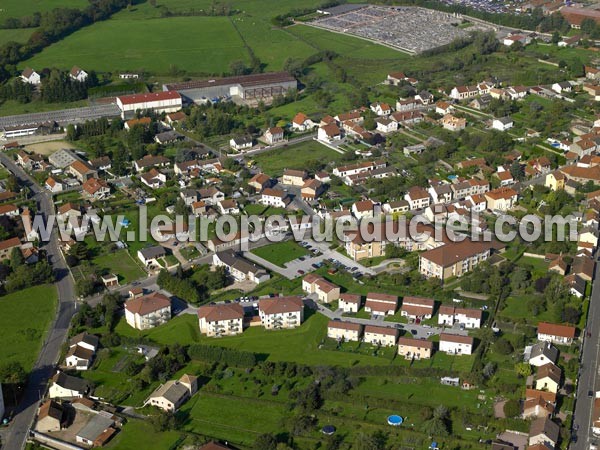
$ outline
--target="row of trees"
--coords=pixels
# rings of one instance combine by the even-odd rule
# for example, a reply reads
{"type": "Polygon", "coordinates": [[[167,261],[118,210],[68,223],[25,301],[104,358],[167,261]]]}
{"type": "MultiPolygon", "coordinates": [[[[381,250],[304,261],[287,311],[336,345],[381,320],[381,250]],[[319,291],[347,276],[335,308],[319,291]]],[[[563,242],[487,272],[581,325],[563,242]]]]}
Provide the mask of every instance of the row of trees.
{"type": "Polygon", "coordinates": [[[159,274],[157,278],[157,283],[161,288],[170,292],[174,295],[187,301],[193,303],[198,303],[208,298],[210,291],[221,288],[226,286],[228,279],[227,275],[223,267],[219,267],[212,272],[207,264],[184,271],[180,265],[174,275],[163,269],[159,274]]]}

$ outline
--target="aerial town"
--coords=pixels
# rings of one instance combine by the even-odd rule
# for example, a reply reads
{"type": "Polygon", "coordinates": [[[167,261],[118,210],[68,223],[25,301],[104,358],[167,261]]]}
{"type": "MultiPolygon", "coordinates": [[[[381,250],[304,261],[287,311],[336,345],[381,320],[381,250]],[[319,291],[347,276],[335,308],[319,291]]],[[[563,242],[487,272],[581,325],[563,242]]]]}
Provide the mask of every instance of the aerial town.
{"type": "Polygon", "coordinates": [[[236,450],[595,450],[600,442],[600,289],[596,280],[600,218],[600,4],[555,1],[485,2],[477,0],[410,2],[155,0],[50,0],[43,2],[1,1],[0,12],[0,449],[236,450]]]}

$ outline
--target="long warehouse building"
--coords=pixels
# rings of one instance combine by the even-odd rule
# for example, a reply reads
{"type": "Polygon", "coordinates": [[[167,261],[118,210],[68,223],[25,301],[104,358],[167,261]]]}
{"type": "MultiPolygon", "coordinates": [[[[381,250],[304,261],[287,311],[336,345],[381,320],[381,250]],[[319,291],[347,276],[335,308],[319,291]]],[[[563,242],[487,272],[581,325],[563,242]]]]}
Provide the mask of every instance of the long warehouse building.
{"type": "Polygon", "coordinates": [[[126,95],[117,97],[117,105],[121,112],[122,119],[129,119],[135,116],[135,111],[153,111],[157,113],[169,113],[179,111],[182,107],[182,97],[177,91],[167,91],[152,93],[126,95]]]}
{"type": "Polygon", "coordinates": [[[178,91],[188,103],[203,103],[207,101],[217,101],[237,97],[245,101],[267,100],[279,95],[283,95],[293,89],[297,89],[297,82],[295,78],[286,72],[269,73],[248,75],[205,80],[201,80],[167,84],[163,85],[163,91],[178,91]]]}

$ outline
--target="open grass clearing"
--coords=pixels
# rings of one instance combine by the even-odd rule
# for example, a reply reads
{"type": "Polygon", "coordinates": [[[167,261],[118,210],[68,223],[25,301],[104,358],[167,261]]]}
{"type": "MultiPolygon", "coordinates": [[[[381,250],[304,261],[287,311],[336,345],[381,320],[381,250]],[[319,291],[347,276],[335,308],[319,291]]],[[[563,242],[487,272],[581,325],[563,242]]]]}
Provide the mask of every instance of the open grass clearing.
{"type": "Polygon", "coordinates": [[[293,241],[284,241],[282,242],[276,243],[257,248],[252,250],[252,253],[272,263],[281,267],[285,267],[285,264],[300,257],[308,255],[308,251],[293,241]]]}
{"type": "Polygon", "coordinates": [[[57,293],[55,287],[51,285],[42,285],[29,288],[0,297],[0,342],[0,359],[1,363],[17,362],[22,364],[27,372],[31,369],[38,355],[50,324],[55,315],[57,299],[57,293]]]}

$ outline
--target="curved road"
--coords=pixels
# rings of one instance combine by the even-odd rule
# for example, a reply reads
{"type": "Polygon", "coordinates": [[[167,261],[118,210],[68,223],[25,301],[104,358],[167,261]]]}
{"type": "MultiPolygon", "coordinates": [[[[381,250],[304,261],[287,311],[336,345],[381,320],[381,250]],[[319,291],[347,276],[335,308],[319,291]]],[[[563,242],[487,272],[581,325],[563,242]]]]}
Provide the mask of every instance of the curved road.
{"type": "MultiPolygon", "coordinates": [[[[48,380],[53,374],[54,367],[58,360],[62,344],[66,340],[70,323],[75,311],[75,291],[71,275],[59,249],[56,230],[52,230],[51,241],[45,244],[44,248],[55,271],[59,303],[57,314],[48,333],[40,354],[29,376],[25,393],[15,412],[14,417],[8,428],[2,448],[6,450],[21,450],[24,446],[30,428],[35,416],[40,398],[45,394],[48,380]]],[[[4,154],[0,154],[0,162],[17,177],[21,185],[30,187],[38,206],[38,212],[47,217],[55,212],[51,197],[30,177],[8,157],[4,154]]]]}

